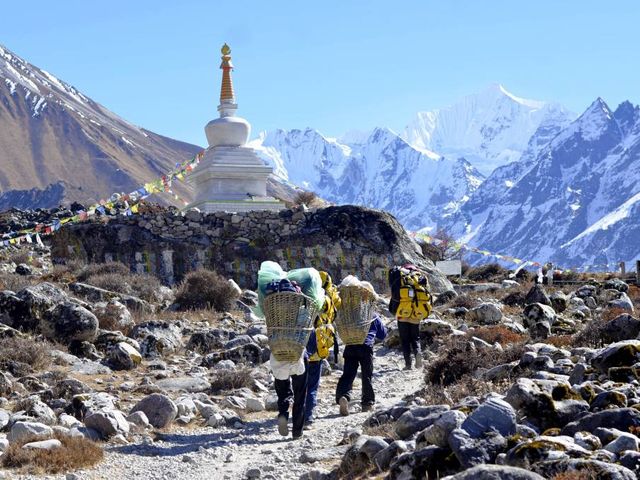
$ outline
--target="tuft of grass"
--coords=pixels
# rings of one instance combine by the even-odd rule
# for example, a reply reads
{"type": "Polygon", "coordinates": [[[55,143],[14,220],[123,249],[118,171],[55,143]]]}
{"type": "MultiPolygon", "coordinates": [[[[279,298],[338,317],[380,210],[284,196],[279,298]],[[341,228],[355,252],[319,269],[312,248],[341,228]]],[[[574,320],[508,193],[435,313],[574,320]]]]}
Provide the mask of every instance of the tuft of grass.
{"type": "Polygon", "coordinates": [[[101,461],[104,456],[103,450],[98,444],[83,437],[71,437],[57,433],[53,436],[62,443],[61,447],[50,450],[22,449],[23,445],[30,442],[43,440],[43,437],[29,437],[17,442],[11,443],[1,459],[3,468],[15,468],[25,470],[32,474],[58,474],[78,469],[91,467],[101,461]]]}
{"type": "Polygon", "coordinates": [[[178,289],[175,300],[182,310],[207,309],[212,308],[219,312],[231,310],[238,298],[238,293],[226,279],[213,271],[204,269],[200,269],[187,274],[178,289]]]}
{"type": "Polygon", "coordinates": [[[524,335],[517,333],[502,325],[495,325],[497,326],[476,327],[471,330],[470,334],[483,340],[491,344],[498,342],[502,345],[506,345],[525,342],[526,338],[524,335]]]}
{"type": "Polygon", "coordinates": [[[443,404],[454,405],[458,403],[466,397],[471,396],[481,397],[490,393],[495,392],[502,393],[510,387],[510,383],[507,380],[497,384],[488,381],[475,378],[469,375],[465,375],[456,382],[446,386],[431,384],[427,383],[424,389],[420,392],[420,396],[425,399],[428,405],[434,405],[443,404]]]}
{"type": "Polygon", "coordinates": [[[542,341],[558,348],[562,348],[569,347],[573,346],[574,340],[573,335],[554,335],[556,336],[551,336],[543,340],[542,341]]]}
{"type": "Polygon", "coordinates": [[[464,295],[459,295],[453,299],[447,304],[451,308],[455,308],[464,307],[468,309],[472,309],[480,304],[479,300],[473,297],[468,294],[462,294],[464,295]]]}
{"type": "Polygon", "coordinates": [[[474,281],[501,281],[507,278],[509,271],[503,267],[496,263],[491,263],[470,268],[465,274],[468,279],[474,281]]]}
{"type": "Polygon", "coordinates": [[[0,367],[5,368],[9,365],[16,362],[30,366],[33,370],[38,371],[43,370],[50,366],[50,355],[51,345],[47,342],[40,339],[37,340],[26,336],[15,336],[17,337],[4,338],[0,344],[0,367]]]}
{"type": "Polygon", "coordinates": [[[292,203],[294,207],[298,207],[304,205],[311,207],[315,205],[319,200],[316,193],[311,191],[299,191],[294,197],[292,203]]]}
{"type": "Polygon", "coordinates": [[[143,274],[136,274],[131,272],[128,266],[119,262],[109,262],[100,264],[91,264],[84,267],[77,275],[78,281],[111,291],[127,295],[132,295],[147,301],[152,302],[158,301],[158,290],[161,284],[155,276],[143,274]]]}
{"type": "Polygon", "coordinates": [[[5,273],[0,273],[0,290],[9,290],[14,292],[18,292],[24,288],[40,283],[39,281],[31,276],[24,276],[13,273],[5,273]]]}
{"type": "Polygon", "coordinates": [[[215,370],[210,379],[211,387],[211,391],[215,393],[243,388],[251,388],[253,385],[253,377],[252,370],[248,368],[241,368],[233,370],[222,370],[224,369],[215,370]]]}

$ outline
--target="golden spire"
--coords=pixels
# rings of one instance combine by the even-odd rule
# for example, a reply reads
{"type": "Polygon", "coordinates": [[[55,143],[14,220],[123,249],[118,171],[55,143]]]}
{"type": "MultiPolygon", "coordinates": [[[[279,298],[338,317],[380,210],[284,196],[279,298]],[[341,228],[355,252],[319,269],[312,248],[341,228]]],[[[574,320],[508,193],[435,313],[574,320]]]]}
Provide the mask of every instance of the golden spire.
{"type": "Polygon", "coordinates": [[[220,67],[223,71],[220,98],[220,104],[228,103],[235,104],[235,98],[231,75],[231,71],[233,68],[230,55],[231,51],[230,47],[226,43],[221,47],[222,61],[220,67]]]}

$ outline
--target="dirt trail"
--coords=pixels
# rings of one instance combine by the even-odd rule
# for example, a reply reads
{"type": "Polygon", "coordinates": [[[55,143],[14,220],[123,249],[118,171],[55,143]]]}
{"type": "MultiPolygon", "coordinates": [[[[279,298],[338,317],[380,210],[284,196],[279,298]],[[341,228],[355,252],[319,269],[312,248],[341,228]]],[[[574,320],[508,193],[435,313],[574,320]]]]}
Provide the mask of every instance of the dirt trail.
{"type": "MultiPolygon", "coordinates": [[[[345,447],[336,447],[346,432],[361,425],[370,414],[360,412],[359,401],[352,402],[352,414],[347,417],[339,416],[337,407],[334,403],[335,388],[340,372],[336,371],[322,379],[314,429],[305,432],[302,439],[295,441],[281,437],[276,431],[275,412],[263,412],[247,415],[243,429],[217,429],[206,427],[173,430],[162,434],[152,443],[142,443],[108,447],[104,461],[95,469],[77,473],[79,479],[162,479],[179,480],[216,479],[245,479],[249,470],[259,467],[261,479],[298,479],[300,475],[311,470],[322,469],[328,470],[339,462],[345,447]],[[309,463],[300,460],[303,455],[316,457],[317,461],[309,463]]],[[[380,409],[393,405],[405,396],[419,389],[422,383],[421,372],[414,370],[405,372],[401,368],[404,364],[399,352],[376,346],[374,381],[377,400],[376,409],[380,409]]],[[[356,379],[353,399],[360,400],[360,380],[356,379]]]]}

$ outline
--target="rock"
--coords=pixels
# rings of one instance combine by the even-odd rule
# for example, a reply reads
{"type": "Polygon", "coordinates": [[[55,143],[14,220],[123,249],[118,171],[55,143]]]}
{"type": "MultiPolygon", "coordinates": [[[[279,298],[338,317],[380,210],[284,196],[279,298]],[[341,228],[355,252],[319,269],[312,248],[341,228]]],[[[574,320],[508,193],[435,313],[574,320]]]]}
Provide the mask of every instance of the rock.
{"type": "MultiPolygon", "coordinates": [[[[5,452],[8,449],[9,445],[9,441],[5,438],[0,438],[0,454],[5,452]]],[[[2,478],[1,476],[0,479],[2,478]]]]}
{"type": "Polygon", "coordinates": [[[508,451],[505,460],[508,465],[525,468],[527,468],[535,462],[553,459],[564,458],[585,458],[589,456],[591,452],[575,444],[572,437],[562,435],[558,436],[551,436],[541,435],[539,437],[520,443],[508,451]]]}
{"type": "Polygon", "coordinates": [[[631,313],[635,312],[634,311],[633,303],[626,293],[622,293],[618,299],[610,301],[607,305],[611,308],[616,308],[625,310],[631,313]]]}
{"type": "Polygon", "coordinates": [[[110,366],[115,370],[131,370],[141,364],[142,360],[142,355],[132,346],[124,342],[119,342],[109,350],[108,361],[110,366]]]}
{"type": "Polygon", "coordinates": [[[68,296],[64,291],[50,283],[45,282],[34,286],[29,286],[18,292],[16,296],[19,300],[19,304],[14,303],[12,306],[13,322],[11,326],[25,330],[35,330],[44,316],[45,312],[57,305],[68,301],[68,296]]]}
{"type": "Polygon", "coordinates": [[[493,303],[483,303],[478,306],[470,310],[466,315],[466,319],[483,325],[494,325],[500,323],[502,316],[502,312],[499,307],[499,306],[493,303]]]}
{"type": "Polygon", "coordinates": [[[66,344],[68,344],[72,341],[93,341],[96,337],[98,329],[98,320],[95,315],[85,308],[70,302],[64,302],[45,312],[39,324],[40,329],[44,335],[48,339],[66,344]]]}
{"type": "Polygon", "coordinates": [[[625,467],[636,473],[636,476],[640,470],[640,452],[632,451],[628,451],[623,453],[619,459],[620,464],[625,467]]]}
{"type": "Polygon", "coordinates": [[[20,421],[14,423],[7,437],[10,443],[18,442],[20,440],[31,436],[36,437],[50,437],[53,433],[52,428],[44,424],[36,422],[20,421]]]}
{"type": "Polygon", "coordinates": [[[25,444],[21,447],[26,450],[51,450],[62,447],[60,440],[54,439],[50,439],[46,440],[31,442],[25,444]]]}
{"type": "MultiPolygon", "coordinates": [[[[550,298],[551,305],[555,312],[560,313],[564,312],[568,307],[569,303],[568,298],[565,294],[560,291],[555,291],[557,292],[553,292],[550,298]]],[[[536,302],[539,303],[544,303],[542,302],[536,302]]]]}
{"type": "Polygon", "coordinates": [[[501,435],[495,431],[491,431],[479,438],[472,438],[466,431],[460,428],[452,431],[448,438],[448,443],[455,456],[462,466],[466,468],[485,463],[490,463],[494,462],[498,454],[502,452],[507,446],[507,440],[501,435]]]}
{"type": "Polygon", "coordinates": [[[392,460],[396,458],[398,455],[408,451],[409,448],[405,442],[401,440],[396,440],[383,450],[379,451],[373,458],[373,462],[381,472],[387,470],[392,460]]]}
{"type": "Polygon", "coordinates": [[[444,477],[442,480],[544,480],[544,477],[537,474],[526,469],[502,465],[493,465],[478,465],[451,476],[444,477]]]}
{"type": "Polygon", "coordinates": [[[57,382],[54,388],[54,395],[61,398],[70,400],[73,396],[84,393],[88,393],[92,391],[90,387],[81,381],[74,378],[67,378],[58,382],[57,382]]]}
{"type": "MultiPolygon", "coordinates": [[[[260,469],[261,468],[255,468],[255,467],[247,470],[245,475],[247,479],[257,479],[261,478],[262,473],[260,469]]],[[[239,288],[238,286],[238,290],[240,290],[239,288]]],[[[232,281],[231,279],[230,282],[232,281]]],[[[237,283],[236,286],[237,288],[237,283]]]]}
{"type": "Polygon", "coordinates": [[[187,350],[194,350],[202,354],[206,354],[222,348],[225,343],[230,340],[235,338],[238,335],[233,331],[216,328],[205,331],[193,333],[190,338],[186,346],[187,350]]]}
{"type": "Polygon", "coordinates": [[[422,321],[419,326],[419,330],[421,334],[424,333],[430,336],[449,335],[453,332],[453,326],[449,323],[445,321],[441,320],[428,318],[422,321]]]}
{"type": "Polygon", "coordinates": [[[486,432],[490,430],[494,430],[505,436],[513,435],[516,431],[516,413],[512,406],[505,401],[498,398],[490,398],[469,415],[460,427],[464,430],[473,438],[479,438],[486,432]]]}
{"type": "Polygon", "coordinates": [[[597,292],[597,287],[593,285],[582,285],[575,293],[575,295],[579,298],[583,298],[583,299],[589,296],[594,297],[596,296],[597,292]]]}
{"type": "Polygon", "coordinates": [[[100,327],[109,330],[118,330],[126,333],[130,328],[134,326],[134,322],[131,314],[127,307],[117,300],[112,298],[108,303],[102,302],[95,304],[93,311],[99,321],[100,327]]]}
{"type": "Polygon", "coordinates": [[[448,473],[453,473],[456,469],[455,461],[450,458],[450,453],[449,449],[430,446],[425,448],[411,452],[404,453],[400,456],[391,464],[389,473],[386,479],[391,480],[406,480],[424,478],[438,478],[439,475],[445,475],[448,473]]]}
{"type": "Polygon", "coordinates": [[[551,301],[549,297],[546,293],[543,286],[539,284],[535,284],[529,291],[525,297],[525,304],[536,304],[534,303],[550,306],[552,305],[551,301]]]}
{"type": "Polygon", "coordinates": [[[18,265],[17,265],[14,271],[14,273],[15,273],[22,276],[32,275],[33,271],[31,267],[26,264],[22,263],[18,265]]]}
{"type": "Polygon", "coordinates": [[[359,453],[363,454],[372,462],[376,454],[388,447],[389,445],[383,438],[379,437],[369,437],[359,449],[359,453]]]}
{"type": "Polygon", "coordinates": [[[182,347],[182,336],[180,328],[176,325],[169,322],[155,320],[138,324],[132,328],[130,336],[140,342],[140,351],[145,358],[149,357],[154,358],[171,353],[173,353],[182,347]]]}
{"type": "Polygon", "coordinates": [[[182,391],[192,393],[203,392],[209,389],[211,385],[207,379],[203,377],[178,377],[174,378],[169,378],[156,381],[156,385],[162,390],[170,392],[175,392],[182,391]]]}
{"type": "Polygon", "coordinates": [[[585,449],[593,451],[598,450],[602,447],[602,443],[598,437],[590,433],[586,432],[577,432],[574,436],[574,440],[576,444],[585,449]]]}
{"type": "Polygon", "coordinates": [[[258,305],[258,293],[251,290],[244,290],[241,295],[240,297],[240,301],[241,301],[246,305],[251,306],[249,307],[254,307],[258,305]]]}
{"type": "Polygon", "coordinates": [[[10,395],[13,391],[13,383],[9,378],[6,373],[0,371],[0,396],[6,396],[10,395]]]}
{"type": "Polygon", "coordinates": [[[640,334],[640,320],[635,318],[629,314],[621,314],[616,317],[605,324],[603,328],[603,333],[604,339],[607,343],[616,342],[632,339],[636,339],[640,334]]]}
{"type": "Polygon", "coordinates": [[[310,463],[323,462],[340,457],[346,453],[349,448],[348,444],[343,446],[304,450],[298,459],[299,463],[310,463]]]}
{"type": "Polygon", "coordinates": [[[435,422],[439,417],[439,416],[450,408],[446,405],[433,405],[435,406],[421,407],[414,408],[403,413],[398,419],[394,427],[395,431],[401,439],[405,439],[417,432],[426,428],[435,422]]]}
{"type": "Polygon", "coordinates": [[[618,409],[610,409],[595,413],[588,414],[577,420],[566,425],[562,430],[562,435],[573,435],[579,431],[585,431],[593,433],[595,429],[600,427],[613,428],[623,431],[629,431],[630,427],[638,427],[640,424],[640,412],[631,408],[622,408],[618,409]]]}
{"type": "Polygon", "coordinates": [[[22,407],[24,415],[38,422],[50,425],[55,425],[57,421],[56,415],[50,407],[41,401],[37,395],[33,395],[22,401],[22,407]]]}
{"type": "Polygon", "coordinates": [[[133,408],[130,413],[141,411],[145,413],[151,425],[156,428],[162,428],[170,424],[177,417],[177,408],[175,404],[171,399],[164,395],[155,393],[148,396],[139,401],[133,408]]]}
{"type": "Polygon", "coordinates": [[[553,478],[561,474],[566,473],[580,478],[581,474],[588,478],[606,479],[613,480],[635,480],[636,476],[633,472],[623,466],[612,463],[600,461],[592,459],[563,459],[534,462],[531,466],[532,470],[542,475],[546,478],[553,478]]]}
{"type": "Polygon", "coordinates": [[[592,365],[601,372],[608,373],[609,369],[613,367],[630,366],[634,365],[640,358],[640,340],[626,340],[611,344],[599,351],[592,361],[592,365]]]}
{"type": "Polygon", "coordinates": [[[458,296],[455,290],[447,290],[438,295],[434,303],[432,304],[435,306],[440,306],[444,305],[448,303],[458,296]]]}
{"type": "Polygon", "coordinates": [[[590,407],[591,411],[597,411],[612,408],[623,408],[627,406],[627,398],[625,394],[618,391],[611,390],[609,391],[601,392],[595,396],[591,402],[590,407]]]}
{"type": "Polygon", "coordinates": [[[102,438],[106,439],[117,434],[123,434],[125,435],[129,433],[129,424],[123,413],[118,410],[112,409],[106,409],[92,413],[85,418],[84,422],[86,427],[96,430],[102,438]]]}
{"type": "Polygon", "coordinates": [[[461,426],[466,419],[466,415],[462,412],[458,410],[451,410],[443,413],[440,417],[436,419],[434,423],[421,432],[417,437],[416,442],[416,448],[421,448],[428,445],[434,445],[440,447],[448,447],[448,437],[451,431],[461,426]]]}
{"type": "Polygon", "coordinates": [[[0,431],[5,429],[4,428],[9,424],[10,418],[10,413],[3,409],[0,409],[0,431]]]}
{"type": "Polygon", "coordinates": [[[546,338],[551,332],[551,326],[556,322],[556,314],[552,307],[539,303],[532,303],[525,306],[523,313],[525,326],[527,327],[534,338],[546,338]]]}
{"type": "Polygon", "coordinates": [[[263,362],[263,352],[261,348],[254,343],[251,343],[220,352],[215,352],[205,356],[202,361],[202,365],[208,367],[214,367],[219,362],[223,360],[230,360],[237,364],[244,363],[254,364],[259,364],[263,362]]]}
{"type": "Polygon", "coordinates": [[[616,278],[613,278],[606,281],[603,285],[605,289],[614,289],[618,291],[623,293],[627,293],[629,289],[629,285],[620,279],[616,278]]]}
{"type": "Polygon", "coordinates": [[[619,454],[624,451],[629,450],[637,451],[639,448],[639,439],[634,434],[622,432],[617,438],[609,443],[603,447],[606,450],[616,454],[619,454]]]}
{"type": "Polygon", "coordinates": [[[264,411],[265,409],[265,404],[263,400],[257,398],[253,398],[251,397],[246,399],[246,410],[249,412],[257,412],[264,411]]]}
{"type": "Polygon", "coordinates": [[[66,414],[61,414],[58,420],[59,425],[60,425],[68,429],[70,429],[74,427],[79,427],[83,425],[81,422],[74,417],[70,415],[66,414]]]}
{"type": "Polygon", "coordinates": [[[151,304],[139,298],[129,295],[114,292],[90,285],[79,282],[75,282],[68,285],[71,291],[86,298],[92,302],[105,302],[115,298],[125,305],[130,309],[149,313],[153,313],[155,309],[151,304]]]}

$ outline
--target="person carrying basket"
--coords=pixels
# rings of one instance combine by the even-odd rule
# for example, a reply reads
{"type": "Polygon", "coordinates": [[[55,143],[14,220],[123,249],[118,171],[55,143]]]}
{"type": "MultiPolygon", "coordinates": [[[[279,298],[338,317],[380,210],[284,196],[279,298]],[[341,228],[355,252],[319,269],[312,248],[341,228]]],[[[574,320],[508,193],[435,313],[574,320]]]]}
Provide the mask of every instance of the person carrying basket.
{"type": "Polygon", "coordinates": [[[375,394],[372,383],[373,369],[373,345],[376,340],[384,340],[387,335],[387,330],[378,315],[374,313],[376,294],[370,283],[362,282],[355,277],[349,276],[342,281],[340,287],[341,307],[338,311],[336,319],[336,328],[341,339],[346,345],[343,353],[344,361],[343,373],[336,387],[336,401],[339,405],[341,415],[345,416],[349,414],[349,406],[353,384],[359,368],[361,369],[362,385],[362,396],[361,401],[362,411],[369,411],[375,403],[375,394]]]}

